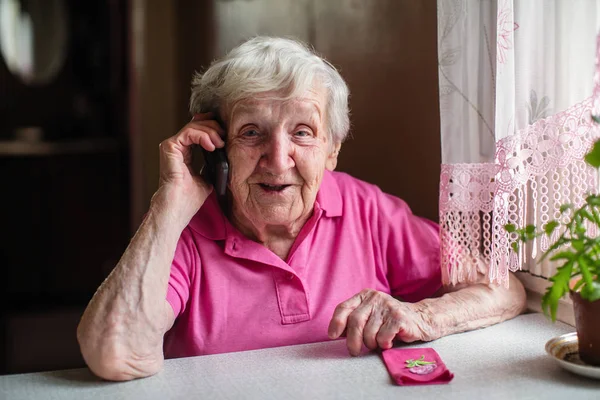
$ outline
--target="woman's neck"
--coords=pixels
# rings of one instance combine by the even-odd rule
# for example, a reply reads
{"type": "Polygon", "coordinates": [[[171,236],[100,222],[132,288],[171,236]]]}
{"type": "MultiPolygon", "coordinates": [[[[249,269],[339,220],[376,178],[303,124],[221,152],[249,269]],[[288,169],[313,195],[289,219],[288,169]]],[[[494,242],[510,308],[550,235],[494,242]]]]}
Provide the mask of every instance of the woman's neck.
{"type": "Polygon", "coordinates": [[[310,215],[304,216],[288,224],[275,225],[271,224],[266,224],[251,220],[244,215],[231,211],[228,216],[233,226],[237,228],[240,232],[250,239],[259,243],[270,249],[274,253],[283,260],[286,260],[297,236],[304,225],[307,221],[310,215]]]}

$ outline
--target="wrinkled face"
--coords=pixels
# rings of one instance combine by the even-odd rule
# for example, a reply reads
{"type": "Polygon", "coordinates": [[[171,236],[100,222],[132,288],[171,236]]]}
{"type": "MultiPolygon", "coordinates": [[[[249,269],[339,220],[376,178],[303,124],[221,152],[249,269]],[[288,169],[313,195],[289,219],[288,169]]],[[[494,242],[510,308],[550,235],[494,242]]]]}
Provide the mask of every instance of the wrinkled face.
{"type": "Polygon", "coordinates": [[[250,221],[254,226],[275,225],[289,225],[308,217],[312,211],[317,193],[326,167],[333,170],[336,164],[338,146],[331,146],[325,125],[326,96],[323,90],[308,91],[302,98],[285,101],[270,99],[268,94],[235,103],[230,109],[227,139],[227,153],[230,165],[230,175],[229,188],[233,199],[232,210],[234,217],[239,221],[250,221]]]}

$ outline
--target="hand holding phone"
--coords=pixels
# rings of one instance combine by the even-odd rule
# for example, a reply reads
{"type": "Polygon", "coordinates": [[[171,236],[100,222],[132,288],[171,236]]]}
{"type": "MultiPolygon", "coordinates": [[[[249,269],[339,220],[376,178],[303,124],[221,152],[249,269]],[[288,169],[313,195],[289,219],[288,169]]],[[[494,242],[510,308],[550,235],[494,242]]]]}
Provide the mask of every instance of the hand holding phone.
{"type": "MultiPolygon", "coordinates": [[[[203,178],[212,185],[216,193],[221,200],[225,197],[227,188],[229,173],[229,167],[225,147],[220,148],[215,146],[213,151],[206,150],[202,145],[194,145],[193,148],[200,148],[203,155],[204,164],[201,171],[203,178]]],[[[222,130],[224,126],[218,116],[218,112],[211,112],[203,114],[195,114],[192,121],[203,121],[214,124],[215,121],[219,126],[218,130],[222,130]]],[[[212,125],[213,129],[218,128],[212,125]]]]}
{"type": "Polygon", "coordinates": [[[224,144],[224,130],[216,119],[214,113],[208,112],[195,115],[192,121],[184,126],[174,135],[162,141],[159,147],[160,167],[159,183],[160,187],[158,193],[164,194],[169,201],[155,201],[162,207],[167,207],[174,211],[178,221],[187,224],[202,206],[213,190],[225,199],[228,171],[224,150],[219,154],[211,154],[211,150],[223,148],[224,144]],[[208,164],[202,177],[197,174],[202,168],[202,161],[208,164]],[[210,150],[205,152],[205,157],[201,157],[199,153],[204,146],[210,150]]]}
{"type": "Polygon", "coordinates": [[[229,173],[229,167],[225,150],[224,148],[217,148],[213,151],[208,151],[202,148],[203,155],[205,161],[203,171],[202,169],[203,175],[213,186],[219,198],[224,197],[226,193],[229,173]]]}

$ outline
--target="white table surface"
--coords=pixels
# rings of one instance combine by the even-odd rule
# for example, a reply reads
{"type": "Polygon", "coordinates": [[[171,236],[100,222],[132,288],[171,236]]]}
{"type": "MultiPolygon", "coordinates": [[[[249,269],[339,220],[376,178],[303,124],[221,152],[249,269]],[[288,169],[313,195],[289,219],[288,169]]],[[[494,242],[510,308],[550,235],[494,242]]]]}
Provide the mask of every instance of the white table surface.
{"type": "Polygon", "coordinates": [[[573,327],[560,323],[553,324],[539,314],[528,314],[489,328],[442,338],[434,342],[415,345],[410,347],[434,347],[455,376],[451,384],[407,387],[396,386],[392,381],[379,354],[367,351],[355,358],[348,356],[344,341],[336,341],[216,355],[167,360],[163,371],[153,377],[122,383],[105,382],[96,378],[86,369],[0,376],[0,400],[31,399],[144,399],[384,399],[388,398],[441,399],[557,399],[565,400],[600,399],[600,381],[574,375],[562,369],[544,351],[545,342],[555,336],[574,331],[573,327]]]}

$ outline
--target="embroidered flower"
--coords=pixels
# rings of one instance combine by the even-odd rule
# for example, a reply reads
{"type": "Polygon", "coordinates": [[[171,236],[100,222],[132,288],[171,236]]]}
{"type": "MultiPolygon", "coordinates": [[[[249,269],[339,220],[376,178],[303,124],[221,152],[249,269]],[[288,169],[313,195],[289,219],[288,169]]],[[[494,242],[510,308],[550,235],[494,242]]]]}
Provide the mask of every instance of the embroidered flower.
{"type": "Polygon", "coordinates": [[[538,97],[536,91],[532,89],[530,92],[530,100],[528,104],[528,108],[529,122],[530,125],[540,119],[546,118],[550,112],[549,103],[550,105],[550,100],[548,96],[543,96],[538,104],[538,97]]]}
{"type": "Polygon", "coordinates": [[[512,49],[513,44],[512,41],[512,32],[519,28],[519,25],[513,21],[513,15],[511,7],[506,4],[506,6],[499,10],[497,21],[497,60],[503,64],[506,60],[506,54],[509,49],[512,49]]]}
{"type": "Polygon", "coordinates": [[[422,375],[430,374],[431,373],[437,368],[437,364],[429,364],[431,365],[414,366],[416,367],[409,368],[409,371],[415,374],[422,375]]]}
{"type": "Polygon", "coordinates": [[[423,375],[431,373],[437,366],[435,361],[426,361],[424,354],[420,358],[415,360],[411,359],[405,361],[406,367],[411,372],[416,374],[423,375]]]}

